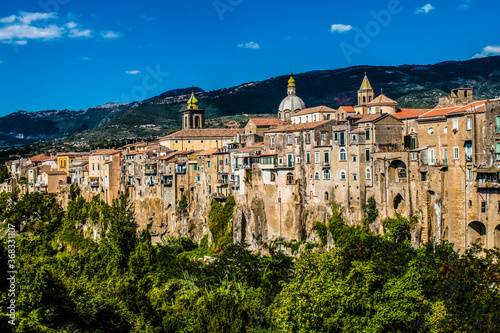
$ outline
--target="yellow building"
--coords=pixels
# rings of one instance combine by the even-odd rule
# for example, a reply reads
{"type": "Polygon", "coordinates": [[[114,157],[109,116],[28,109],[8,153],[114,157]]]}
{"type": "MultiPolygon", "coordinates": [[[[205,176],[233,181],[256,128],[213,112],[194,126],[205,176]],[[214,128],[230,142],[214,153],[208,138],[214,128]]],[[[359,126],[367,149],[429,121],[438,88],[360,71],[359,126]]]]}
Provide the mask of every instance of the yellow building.
{"type": "Polygon", "coordinates": [[[88,153],[72,152],[68,152],[66,153],[59,153],[56,155],[57,159],[57,164],[58,168],[57,171],[62,171],[66,172],[66,175],[69,176],[70,167],[74,159],[90,155],[88,153]]]}

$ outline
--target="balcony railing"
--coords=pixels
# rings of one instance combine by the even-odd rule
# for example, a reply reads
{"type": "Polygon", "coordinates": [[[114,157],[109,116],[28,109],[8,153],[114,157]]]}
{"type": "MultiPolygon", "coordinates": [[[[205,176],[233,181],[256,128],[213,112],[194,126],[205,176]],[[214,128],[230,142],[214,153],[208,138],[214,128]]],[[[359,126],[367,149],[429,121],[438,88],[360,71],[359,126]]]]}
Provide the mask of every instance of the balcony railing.
{"type": "Polygon", "coordinates": [[[478,187],[479,188],[500,188],[500,181],[498,180],[490,180],[480,179],[474,181],[474,186],[478,187]]]}
{"type": "Polygon", "coordinates": [[[99,181],[89,181],[89,185],[92,187],[98,187],[99,185],[99,181]]]}

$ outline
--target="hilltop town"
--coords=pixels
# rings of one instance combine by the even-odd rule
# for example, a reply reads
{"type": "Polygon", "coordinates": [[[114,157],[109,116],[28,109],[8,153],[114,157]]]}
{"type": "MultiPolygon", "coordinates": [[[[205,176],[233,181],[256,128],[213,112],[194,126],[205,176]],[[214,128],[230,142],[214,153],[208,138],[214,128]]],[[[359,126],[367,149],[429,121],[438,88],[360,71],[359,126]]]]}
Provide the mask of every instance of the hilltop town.
{"type": "MultiPolygon", "coordinates": [[[[347,222],[352,225],[361,224],[365,216],[364,206],[372,196],[379,213],[376,221],[369,226],[375,233],[383,233],[381,221],[398,213],[407,217],[413,217],[412,240],[416,245],[431,241],[449,240],[458,249],[464,249],[479,240],[487,249],[500,245],[500,183],[498,178],[500,154],[500,100],[475,100],[472,88],[454,88],[449,96],[440,98],[433,109],[401,109],[397,102],[381,93],[377,97],[366,73],[358,91],[357,105],[334,108],[322,105],[307,107],[301,98],[293,76],[289,78],[286,96],[280,104],[275,118],[251,118],[244,128],[205,128],[205,114],[194,92],[182,110],[182,130],[149,142],[137,142],[113,149],[100,149],[89,152],[65,152],[7,161],[7,166],[12,176],[0,185],[0,191],[42,192],[57,193],[63,203],[67,202],[70,188],[78,187],[83,197],[90,201],[95,195],[109,204],[122,193],[128,193],[141,229],[148,229],[155,242],[168,235],[189,236],[198,241],[211,233],[206,222],[211,200],[224,202],[231,195],[237,204],[233,214],[233,240],[248,242],[252,250],[261,250],[278,237],[287,240],[315,240],[317,236],[313,229],[315,222],[326,222],[332,214],[331,203],[337,204],[347,222]],[[185,202],[183,209],[179,209],[179,202],[185,202]]],[[[91,226],[91,235],[98,237],[99,225],[91,226]]]]}

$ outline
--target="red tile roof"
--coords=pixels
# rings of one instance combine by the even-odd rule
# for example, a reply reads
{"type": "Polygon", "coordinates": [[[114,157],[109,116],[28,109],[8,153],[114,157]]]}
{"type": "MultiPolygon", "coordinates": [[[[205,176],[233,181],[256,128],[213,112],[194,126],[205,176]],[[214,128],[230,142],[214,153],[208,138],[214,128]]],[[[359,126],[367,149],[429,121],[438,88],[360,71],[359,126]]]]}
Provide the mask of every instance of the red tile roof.
{"type": "Polygon", "coordinates": [[[46,160],[50,159],[50,156],[48,156],[44,154],[41,154],[34,156],[28,159],[32,162],[42,162],[46,160]]]}
{"type": "Polygon", "coordinates": [[[110,149],[100,149],[90,154],[91,156],[102,155],[111,155],[119,153],[121,153],[121,151],[120,150],[110,149]]]}
{"type": "Polygon", "coordinates": [[[356,113],[355,109],[351,106],[340,106],[339,109],[341,108],[345,111],[349,113],[356,113]]]}
{"type": "Polygon", "coordinates": [[[277,118],[251,118],[250,121],[251,121],[257,126],[272,126],[279,125],[284,123],[281,119],[277,118]]]}
{"type": "Polygon", "coordinates": [[[484,112],[486,109],[485,105],[487,100],[475,102],[464,106],[451,106],[443,108],[435,109],[429,111],[420,116],[419,118],[442,117],[450,114],[451,115],[466,112],[484,112]]]}
{"type": "Polygon", "coordinates": [[[394,116],[399,119],[417,118],[421,115],[429,111],[429,109],[398,109],[398,111],[394,116]]]}

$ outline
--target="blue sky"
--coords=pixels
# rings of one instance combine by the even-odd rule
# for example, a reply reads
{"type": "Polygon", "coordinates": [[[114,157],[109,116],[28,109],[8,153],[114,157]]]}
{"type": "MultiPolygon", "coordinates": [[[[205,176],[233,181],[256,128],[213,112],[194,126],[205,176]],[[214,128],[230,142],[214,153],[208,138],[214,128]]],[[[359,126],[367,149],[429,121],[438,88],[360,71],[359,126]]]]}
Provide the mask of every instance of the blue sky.
{"type": "Polygon", "coordinates": [[[198,86],[208,91],[286,74],[293,68],[293,72],[340,68],[357,65],[429,64],[449,60],[462,60],[500,54],[498,14],[500,5],[496,0],[406,0],[341,1],[323,0],[300,1],[288,0],[178,0],[106,1],[84,0],[3,1],[0,11],[0,116],[19,110],[71,109],[76,110],[112,102],[126,102],[148,98],[171,89],[198,86]]]}

